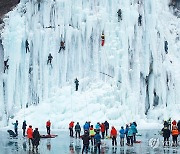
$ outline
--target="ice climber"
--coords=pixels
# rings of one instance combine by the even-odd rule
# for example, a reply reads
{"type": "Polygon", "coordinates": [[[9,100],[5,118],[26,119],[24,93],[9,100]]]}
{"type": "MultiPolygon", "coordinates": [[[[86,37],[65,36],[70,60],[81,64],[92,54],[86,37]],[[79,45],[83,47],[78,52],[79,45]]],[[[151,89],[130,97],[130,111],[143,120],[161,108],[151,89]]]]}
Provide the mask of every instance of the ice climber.
{"type": "Polygon", "coordinates": [[[138,26],[141,26],[142,24],[142,16],[143,15],[139,14],[138,21],[138,26]]]}
{"type": "Polygon", "coordinates": [[[121,19],[122,21],[122,10],[120,8],[117,13],[118,15],[118,21],[119,23],[121,19]]]}
{"type": "Polygon", "coordinates": [[[71,121],[69,124],[70,136],[71,137],[73,137],[73,133],[74,121],[71,121]]]}
{"type": "Polygon", "coordinates": [[[76,137],[77,139],[77,135],[79,139],[80,137],[81,128],[78,121],[77,124],[75,126],[76,137]]]}
{"type": "Polygon", "coordinates": [[[100,149],[101,141],[101,137],[99,133],[100,132],[96,132],[95,137],[94,135],[95,145],[95,152],[98,148],[98,154],[100,154],[100,149]]]}
{"type": "Polygon", "coordinates": [[[31,125],[29,125],[29,128],[27,130],[27,136],[29,144],[30,147],[32,143],[33,146],[33,130],[31,125]]]}
{"type": "Polygon", "coordinates": [[[77,78],[76,77],[74,84],[75,82],[76,87],[76,91],[78,91],[79,82],[77,78]]]}
{"type": "Polygon", "coordinates": [[[104,46],[105,41],[105,37],[104,33],[102,33],[101,38],[101,45],[104,46]]]}
{"type": "Polygon", "coordinates": [[[66,42],[62,41],[60,43],[60,48],[58,53],[60,53],[61,49],[65,50],[65,43],[66,42]]]}
{"type": "Polygon", "coordinates": [[[170,133],[171,133],[169,128],[167,128],[169,127],[165,125],[163,129],[162,128],[162,132],[164,139],[164,146],[168,145],[169,147],[169,141],[170,133]]]}
{"type": "Polygon", "coordinates": [[[164,41],[164,49],[167,55],[168,51],[168,42],[166,41],[164,41]]]}
{"type": "Polygon", "coordinates": [[[22,126],[23,131],[23,135],[25,138],[25,134],[27,123],[26,125],[26,121],[25,119],[22,126]]]}
{"type": "Polygon", "coordinates": [[[7,58],[8,59],[4,61],[4,74],[7,69],[8,71],[9,66],[8,63],[9,59],[7,58]]]}
{"type": "Polygon", "coordinates": [[[111,131],[110,135],[112,139],[112,146],[115,146],[113,145],[117,146],[117,139],[116,141],[117,135],[117,131],[113,125],[111,131]]]}
{"type": "Polygon", "coordinates": [[[51,123],[49,119],[46,123],[47,134],[50,135],[50,131],[51,123]]]}
{"type": "Polygon", "coordinates": [[[18,133],[18,121],[17,119],[15,123],[11,123],[14,125],[14,130],[17,137],[18,133]]]}
{"type": "Polygon", "coordinates": [[[82,136],[83,144],[82,154],[83,154],[85,150],[86,153],[88,153],[89,143],[90,138],[88,134],[88,131],[84,131],[84,135],[82,136]]]}
{"type": "Polygon", "coordinates": [[[50,64],[50,66],[53,58],[51,54],[52,53],[49,53],[48,58],[47,64],[51,63],[50,64]]]}
{"type": "Polygon", "coordinates": [[[33,145],[33,150],[35,147],[37,152],[38,150],[38,148],[40,140],[40,135],[38,129],[39,128],[35,128],[34,132],[33,133],[33,143],[32,141],[33,145]]]}
{"type": "Polygon", "coordinates": [[[29,52],[30,52],[28,40],[25,41],[26,53],[29,52]]]}
{"type": "Polygon", "coordinates": [[[120,137],[120,145],[123,146],[124,146],[124,145],[125,131],[123,125],[119,131],[120,137]]]}

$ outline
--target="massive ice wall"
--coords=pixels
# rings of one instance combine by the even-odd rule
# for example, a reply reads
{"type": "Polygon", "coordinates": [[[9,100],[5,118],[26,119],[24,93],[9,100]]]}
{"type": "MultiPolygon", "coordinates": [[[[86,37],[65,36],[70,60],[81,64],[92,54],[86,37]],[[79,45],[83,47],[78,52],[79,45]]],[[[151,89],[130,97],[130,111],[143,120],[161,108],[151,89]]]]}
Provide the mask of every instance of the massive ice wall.
{"type": "MultiPolygon", "coordinates": [[[[116,92],[113,94],[117,96],[117,103],[122,106],[127,106],[131,114],[138,115],[142,118],[146,118],[160,119],[170,117],[172,113],[164,114],[168,111],[176,106],[178,111],[180,98],[179,94],[180,82],[178,78],[180,74],[179,67],[179,41],[177,35],[179,32],[179,20],[169,12],[168,4],[168,0],[125,0],[42,0],[22,0],[18,7],[8,14],[9,18],[4,19],[6,25],[2,34],[2,38],[4,49],[4,61],[9,57],[9,70],[5,73],[1,73],[0,102],[0,118],[5,126],[9,118],[14,116],[17,111],[30,105],[39,103],[51,97],[52,88],[60,88],[66,85],[73,85],[74,78],[78,77],[80,80],[86,78],[90,84],[94,82],[102,81],[112,85],[116,92]],[[61,39],[65,40],[66,49],[58,54],[61,39]],[[49,53],[53,55],[52,66],[47,64],[47,58],[49,53]],[[118,8],[122,10],[122,21],[118,22],[117,15],[118,8]],[[101,47],[101,35],[103,31],[105,35],[105,45],[101,47]],[[30,52],[26,53],[25,44],[26,38],[29,43],[30,52]],[[164,41],[168,40],[168,54],[164,50],[164,41]],[[138,26],[138,19],[140,13],[142,16],[142,26],[138,26]]],[[[87,82],[81,84],[81,91],[86,90],[87,82]]]]}

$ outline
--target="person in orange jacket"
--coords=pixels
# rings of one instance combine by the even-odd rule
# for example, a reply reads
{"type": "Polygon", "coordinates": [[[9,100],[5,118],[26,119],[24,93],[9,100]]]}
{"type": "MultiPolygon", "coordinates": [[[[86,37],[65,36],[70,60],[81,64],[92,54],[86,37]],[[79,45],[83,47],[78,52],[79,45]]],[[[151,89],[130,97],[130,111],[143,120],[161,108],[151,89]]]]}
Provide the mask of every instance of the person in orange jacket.
{"type": "Polygon", "coordinates": [[[105,131],[105,126],[103,122],[100,126],[101,127],[102,139],[104,139],[105,131]]]}
{"type": "Polygon", "coordinates": [[[71,137],[73,137],[73,133],[74,121],[71,121],[69,124],[70,136],[71,137]]]}
{"type": "Polygon", "coordinates": [[[104,46],[105,41],[105,37],[104,33],[102,33],[101,38],[101,45],[104,46]]]}
{"type": "Polygon", "coordinates": [[[29,128],[27,130],[27,137],[29,142],[29,146],[31,146],[32,143],[33,145],[33,130],[31,125],[29,125],[29,128]]]}
{"type": "Polygon", "coordinates": [[[46,123],[47,133],[49,135],[50,135],[50,131],[51,123],[49,119],[46,123]]]}
{"type": "Polygon", "coordinates": [[[117,131],[113,125],[110,133],[110,135],[112,139],[112,146],[114,146],[114,142],[116,147],[117,145],[117,139],[116,141],[117,135],[117,131]]]}
{"type": "Polygon", "coordinates": [[[179,132],[176,126],[174,125],[173,124],[172,132],[173,146],[177,146],[177,140],[179,133],[179,132]]]}

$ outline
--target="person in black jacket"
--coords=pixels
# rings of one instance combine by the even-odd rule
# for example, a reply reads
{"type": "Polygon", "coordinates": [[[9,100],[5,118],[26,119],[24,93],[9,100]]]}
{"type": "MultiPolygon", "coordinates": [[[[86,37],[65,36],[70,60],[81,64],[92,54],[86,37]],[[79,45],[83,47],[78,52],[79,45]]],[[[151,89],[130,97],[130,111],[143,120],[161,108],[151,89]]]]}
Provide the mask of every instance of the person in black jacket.
{"type": "Polygon", "coordinates": [[[82,135],[83,145],[82,154],[83,154],[83,153],[85,149],[87,154],[88,152],[89,144],[90,136],[88,135],[88,131],[85,131],[83,137],[82,135]]]}
{"type": "Polygon", "coordinates": [[[142,24],[142,16],[143,15],[139,14],[138,21],[138,26],[141,26],[142,24]]]}
{"type": "Polygon", "coordinates": [[[38,148],[40,140],[40,135],[38,129],[39,128],[35,128],[34,132],[33,133],[33,143],[32,141],[33,145],[33,150],[35,147],[37,152],[38,148]]]}
{"type": "Polygon", "coordinates": [[[9,58],[6,58],[8,59],[4,61],[4,74],[7,69],[8,71],[9,65],[8,64],[9,58]]]}
{"type": "Polygon", "coordinates": [[[120,8],[117,13],[118,15],[118,21],[119,23],[121,19],[122,21],[122,12],[120,8]]]}
{"type": "Polygon", "coordinates": [[[25,41],[26,53],[29,52],[30,52],[28,40],[25,41]]]}
{"type": "Polygon", "coordinates": [[[177,124],[178,130],[180,134],[180,119],[177,124]]]}
{"type": "Polygon", "coordinates": [[[106,121],[104,122],[106,135],[107,137],[108,135],[109,123],[106,121]]]}
{"type": "Polygon", "coordinates": [[[170,129],[166,126],[164,126],[164,128],[162,130],[163,135],[164,139],[164,146],[166,146],[166,142],[169,147],[169,138],[171,133],[170,129]]]}
{"type": "Polygon", "coordinates": [[[49,53],[48,58],[47,64],[51,63],[50,64],[50,66],[53,58],[51,54],[52,53],[49,53]]]}
{"type": "Polygon", "coordinates": [[[25,119],[22,126],[23,131],[23,135],[25,138],[25,134],[27,123],[26,125],[26,121],[25,119]]]}
{"type": "Polygon", "coordinates": [[[81,128],[78,121],[77,124],[75,126],[76,137],[77,139],[77,134],[79,139],[80,137],[81,128]]]}
{"type": "Polygon", "coordinates": [[[76,87],[76,91],[78,91],[79,82],[77,78],[76,77],[74,84],[75,82],[76,87]]]}

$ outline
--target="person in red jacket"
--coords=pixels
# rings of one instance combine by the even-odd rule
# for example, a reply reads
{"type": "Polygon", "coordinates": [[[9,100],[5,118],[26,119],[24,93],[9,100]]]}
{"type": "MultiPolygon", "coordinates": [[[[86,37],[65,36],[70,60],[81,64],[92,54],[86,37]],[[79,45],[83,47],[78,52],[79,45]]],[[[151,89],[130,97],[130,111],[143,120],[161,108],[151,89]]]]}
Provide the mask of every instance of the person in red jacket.
{"type": "Polygon", "coordinates": [[[177,140],[179,133],[177,128],[174,124],[172,130],[173,146],[177,146],[177,140]]]}
{"type": "Polygon", "coordinates": [[[73,137],[73,133],[74,121],[71,121],[69,124],[70,136],[71,137],[73,137]]]}
{"type": "Polygon", "coordinates": [[[50,135],[50,131],[51,123],[49,119],[46,123],[47,133],[49,135],[50,135]]]}
{"type": "Polygon", "coordinates": [[[117,147],[117,139],[116,141],[117,135],[117,131],[113,125],[110,133],[110,135],[112,139],[112,146],[114,146],[114,142],[117,147]]]}
{"type": "Polygon", "coordinates": [[[29,125],[29,128],[27,130],[27,136],[29,143],[29,145],[30,147],[33,141],[33,130],[31,125],[29,125]]]}
{"type": "Polygon", "coordinates": [[[105,131],[105,126],[103,122],[100,126],[101,127],[102,139],[104,139],[105,131]]]}

